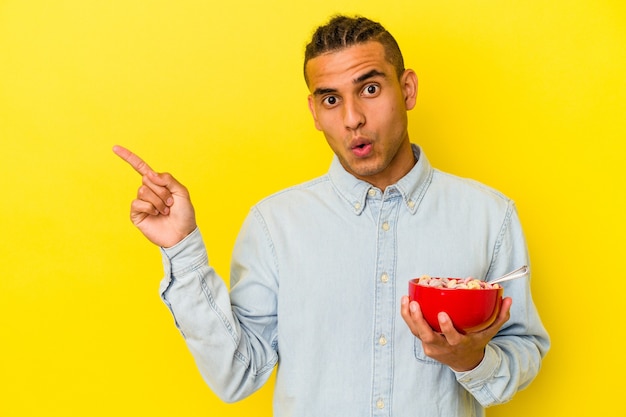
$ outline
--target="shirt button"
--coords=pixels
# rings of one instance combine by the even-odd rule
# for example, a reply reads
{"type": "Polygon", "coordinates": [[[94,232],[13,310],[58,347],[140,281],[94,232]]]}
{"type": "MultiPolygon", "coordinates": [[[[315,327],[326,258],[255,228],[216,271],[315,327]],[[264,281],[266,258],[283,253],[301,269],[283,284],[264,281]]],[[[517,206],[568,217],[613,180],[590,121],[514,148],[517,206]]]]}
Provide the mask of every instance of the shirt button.
{"type": "Polygon", "coordinates": [[[381,335],[378,341],[381,346],[385,346],[387,343],[387,341],[384,335],[381,335]]]}
{"type": "Polygon", "coordinates": [[[411,209],[415,207],[415,202],[412,200],[411,199],[408,203],[409,208],[411,208],[411,209]]]}
{"type": "Polygon", "coordinates": [[[390,228],[390,226],[388,222],[384,222],[382,225],[382,229],[385,231],[388,231],[390,228]]]}
{"type": "Polygon", "coordinates": [[[383,283],[387,283],[389,281],[389,277],[387,273],[383,273],[380,278],[383,283]]]}
{"type": "Polygon", "coordinates": [[[361,204],[357,202],[358,203],[354,203],[354,207],[357,211],[358,210],[361,208],[361,204]]]}
{"type": "Polygon", "coordinates": [[[368,194],[370,197],[374,197],[376,194],[376,190],[374,189],[370,189],[368,190],[368,194]]]}
{"type": "Polygon", "coordinates": [[[378,399],[376,403],[376,407],[379,409],[383,409],[385,407],[385,403],[384,403],[383,399],[378,399]]]}

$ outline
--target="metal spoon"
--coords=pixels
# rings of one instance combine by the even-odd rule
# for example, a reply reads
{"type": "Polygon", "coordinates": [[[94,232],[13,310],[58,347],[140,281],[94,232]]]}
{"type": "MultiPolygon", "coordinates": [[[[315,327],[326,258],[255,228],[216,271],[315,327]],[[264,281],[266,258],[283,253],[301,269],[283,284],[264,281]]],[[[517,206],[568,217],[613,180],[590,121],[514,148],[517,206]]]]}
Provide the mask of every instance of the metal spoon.
{"type": "Polygon", "coordinates": [[[490,281],[489,280],[489,284],[494,284],[514,279],[522,277],[528,275],[530,271],[527,265],[525,265],[500,277],[494,280],[490,281]]]}

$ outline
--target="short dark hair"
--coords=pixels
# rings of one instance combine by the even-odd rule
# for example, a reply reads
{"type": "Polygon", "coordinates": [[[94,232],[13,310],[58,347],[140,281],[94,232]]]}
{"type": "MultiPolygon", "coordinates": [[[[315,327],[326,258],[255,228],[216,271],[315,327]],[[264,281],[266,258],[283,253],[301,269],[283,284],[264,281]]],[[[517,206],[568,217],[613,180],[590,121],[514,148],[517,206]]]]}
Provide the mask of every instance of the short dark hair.
{"type": "Polygon", "coordinates": [[[305,50],[304,67],[304,74],[305,80],[308,85],[308,78],[306,72],[306,66],[309,60],[326,53],[341,50],[341,49],[375,40],[384,46],[386,60],[394,66],[399,79],[405,71],[402,53],[396,41],[392,35],[379,23],[360,16],[350,17],[343,15],[338,15],[331,18],[331,20],[326,24],[317,28],[305,50]]]}

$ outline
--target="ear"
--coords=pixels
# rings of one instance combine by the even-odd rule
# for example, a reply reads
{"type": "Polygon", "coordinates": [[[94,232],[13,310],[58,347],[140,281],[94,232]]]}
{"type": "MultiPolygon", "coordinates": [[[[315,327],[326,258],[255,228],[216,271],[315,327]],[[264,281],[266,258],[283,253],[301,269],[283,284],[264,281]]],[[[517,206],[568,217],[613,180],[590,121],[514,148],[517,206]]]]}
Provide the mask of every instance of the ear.
{"type": "Polygon", "coordinates": [[[401,87],[403,91],[405,102],[405,106],[407,110],[413,109],[416,103],[417,94],[418,86],[418,81],[416,73],[412,69],[407,69],[403,74],[400,81],[401,87]]]}
{"type": "Polygon", "coordinates": [[[313,118],[314,122],[314,124],[317,130],[322,131],[321,127],[318,120],[315,108],[315,104],[314,99],[312,95],[308,95],[308,106],[313,118]]]}

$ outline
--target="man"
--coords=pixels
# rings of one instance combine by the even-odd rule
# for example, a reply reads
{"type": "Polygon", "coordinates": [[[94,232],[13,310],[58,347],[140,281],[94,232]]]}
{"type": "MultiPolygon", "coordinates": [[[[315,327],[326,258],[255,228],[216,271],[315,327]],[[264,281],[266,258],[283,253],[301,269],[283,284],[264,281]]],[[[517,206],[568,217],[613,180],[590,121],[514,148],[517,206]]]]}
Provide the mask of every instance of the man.
{"type": "Polygon", "coordinates": [[[528,263],[526,245],[513,202],[491,188],[432,169],[422,150],[409,142],[406,112],[415,106],[418,79],[413,71],[405,68],[396,40],[379,24],[367,19],[338,16],[317,30],[306,50],[304,72],[310,94],[308,102],[316,128],[323,132],[335,156],[327,175],[268,197],[253,207],[244,223],[232,254],[231,293],[210,265],[186,188],[168,174],[156,174],[138,157],[120,146],[113,149],[144,177],[131,209],[131,221],[154,243],[162,247],[165,272],[161,292],[207,383],[224,401],[236,401],[249,395],[265,383],[277,364],[274,416],[481,416],[485,407],[506,401],[532,381],[550,344],[532,301],[528,279],[504,283],[506,297],[495,323],[484,331],[464,335],[457,332],[446,313],[439,314],[442,333],[435,333],[424,320],[417,304],[406,297],[408,279],[420,275],[475,277],[488,280],[528,263]]]}

